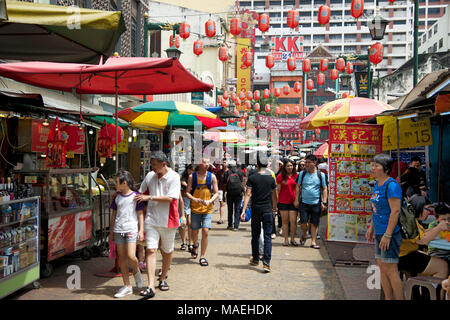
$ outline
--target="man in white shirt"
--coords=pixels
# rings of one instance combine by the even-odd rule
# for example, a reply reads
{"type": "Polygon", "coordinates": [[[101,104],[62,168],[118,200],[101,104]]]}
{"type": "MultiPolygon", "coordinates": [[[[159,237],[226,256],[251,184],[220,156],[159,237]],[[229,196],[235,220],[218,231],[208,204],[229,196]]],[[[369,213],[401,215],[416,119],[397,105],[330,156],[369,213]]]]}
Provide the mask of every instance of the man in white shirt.
{"type": "MultiPolygon", "coordinates": [[[[148,201],[146,216],[144,222],[145,238],[147,246],[146,253],[146,257],[148,281],[148,288],[140,293],[147,298],[152,298],[155,294],[155,289],[154,278],[156,266],[156,255],[159,241],[161,240],[161,245],[160,250],[163,258],[162,269],[158,288],[162,291],[168,291],[169,287],[166,281],[168,271],[171,264],[174,247],[175,236],[177,229],[180,225],[178,210],[178,201],[180,194],[180,178],[177,173],[167,166],[168,159],[163,152],[158,151],[152,154],[151,159],[151,163],[152,171],[148,173],[141,185],[140,189],[140,193],[144,193],[148,188],[149,195],[140,194],[134,198],[139,202],[144,201],[148,201]]],[[[183,213],[181,220],[183,226],[186,221],[183,213]]]]}

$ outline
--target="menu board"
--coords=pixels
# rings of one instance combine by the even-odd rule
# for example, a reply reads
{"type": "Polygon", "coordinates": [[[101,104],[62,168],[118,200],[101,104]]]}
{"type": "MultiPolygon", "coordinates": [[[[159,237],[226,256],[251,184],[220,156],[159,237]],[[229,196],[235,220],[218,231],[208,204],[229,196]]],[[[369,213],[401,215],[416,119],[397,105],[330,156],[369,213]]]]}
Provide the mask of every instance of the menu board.
{"type": "Polygon", "coordinates": [[[370,199],[375,181],[371,174],[372,160],[374,156],[382,152],[382,138],[383,126],[366,124],[330,124],[329,129],[329,210],[326,240],[333,241],[367,243],[365,236],[369,219],[371,215],[371,208],[370,199]]]}

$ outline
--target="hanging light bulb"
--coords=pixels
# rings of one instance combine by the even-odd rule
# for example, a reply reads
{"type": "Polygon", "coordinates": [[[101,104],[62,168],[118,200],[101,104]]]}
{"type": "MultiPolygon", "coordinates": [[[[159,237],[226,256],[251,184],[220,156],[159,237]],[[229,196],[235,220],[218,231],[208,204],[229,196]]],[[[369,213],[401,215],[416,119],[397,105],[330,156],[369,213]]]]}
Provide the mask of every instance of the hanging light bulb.
{"type": "Polygon", "coordinates": [[[130,135],[128,138],[128,142],[132,143],[130,142],[132,142],[132,137],[130,135]]]}
{"type": "Polygon", "coordinates": [[[91,135],[94,133],[92,128],[91,127],[88,133],[91,135]]]}
{"type": "Polygon", "coordinates": [[[114,155],[113,157],[113,161],[115,161],[116,160],[116,156],[114,155]]]}
{"type": "Polygon", "coordinates": [[[45,118],[44,122],[41,124],[44,126],[49,126],[49,123],[48,118],[45,118]]]}
{"type": "Polygon", "coordinates": [[[135,137],[137,136],[137,130],[135,129],[133,129],[132,136],[135,137]]]}

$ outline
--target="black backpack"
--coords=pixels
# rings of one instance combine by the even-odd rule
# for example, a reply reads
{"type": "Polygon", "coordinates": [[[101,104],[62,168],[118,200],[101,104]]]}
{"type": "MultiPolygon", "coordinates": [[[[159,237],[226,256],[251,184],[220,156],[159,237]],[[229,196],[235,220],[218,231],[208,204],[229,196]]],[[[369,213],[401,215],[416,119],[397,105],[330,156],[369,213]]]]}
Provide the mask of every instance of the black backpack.
{"type": "MultiPolygon", "coordinates": [[[[417,225],[415,215],[415,211],[412,205],[405,200],[403,205],[402,203],[399,218],[399,223],[401,234],[403,239],[415,239],[419,235],[419,231],[417,225]]],[[[385,194],[386,199],[388,200],[387,195],[388,187],[392,180],[388,182],[386,187],[385,194]]],[[[414,197],[415,195],[411,196],[414,197]]]]}
{"type": "Polygon", "coordinates": [[[230,173],[227,179],[227,193],[231,196],[236,196],[241,195],[243,191],[243,187],[241,178],[238,172],[236,171],[237,172],[230,171],[230,173]]]}

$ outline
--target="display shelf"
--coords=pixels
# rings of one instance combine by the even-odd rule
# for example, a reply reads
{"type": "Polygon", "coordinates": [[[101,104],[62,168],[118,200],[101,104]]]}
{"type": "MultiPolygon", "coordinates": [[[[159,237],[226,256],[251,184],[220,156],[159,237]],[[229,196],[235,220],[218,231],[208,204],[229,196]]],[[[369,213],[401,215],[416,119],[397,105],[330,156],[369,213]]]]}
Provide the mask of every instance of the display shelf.
{"type": "Polygon", "coordinates": [[[18,243],[8,245],[1,247],[0,246],[0,251],[8,248],[15,247],[20,245],[25,244],[32,241],[33,240],[37,241],[38,240],[38,236],[34,236],[34,237],[27,239],[18,243]]]}
{"type": "Polygon", "coordinates": [[[9,226],[19,223],[24,223],[34,219],[38,218],[38,216],[35,216],[21,220],[16,220],[16,221],[5,224],[0,224],[0,228],[8,227],[9,226]]]}

